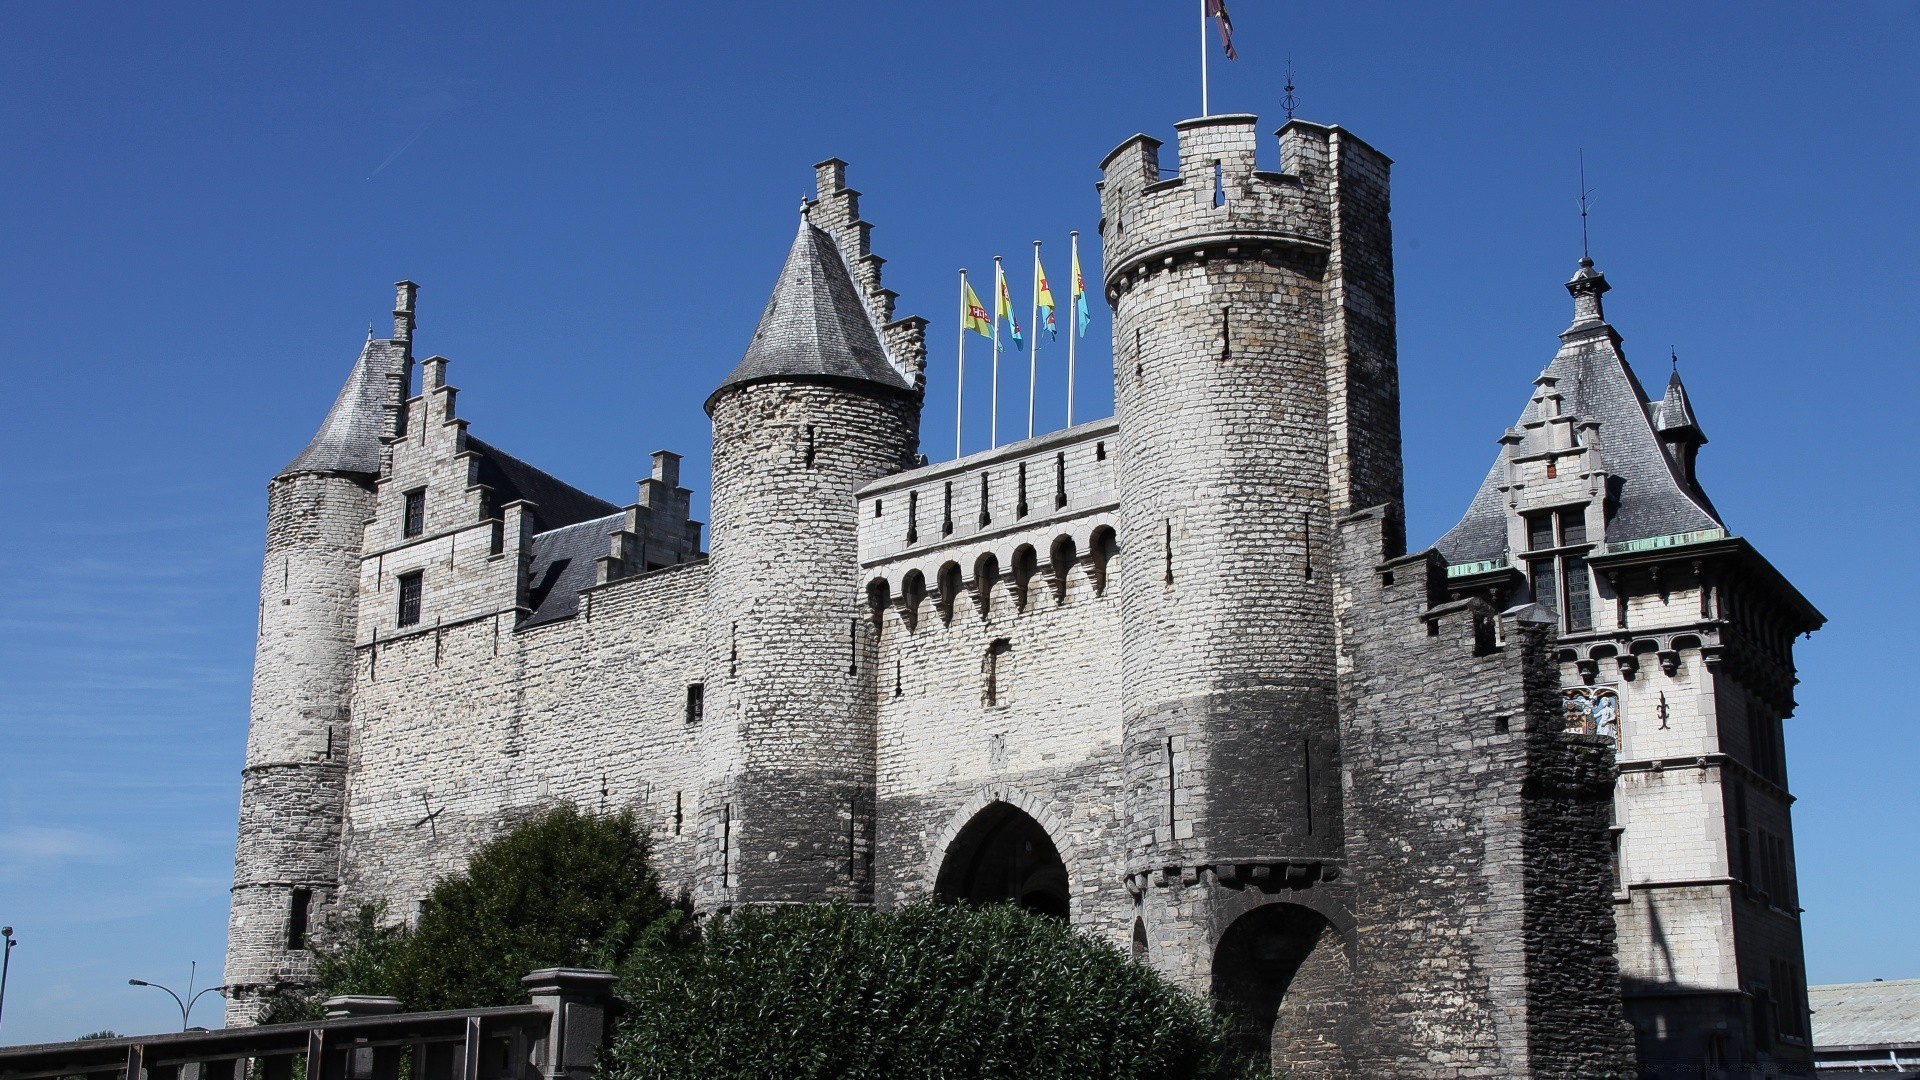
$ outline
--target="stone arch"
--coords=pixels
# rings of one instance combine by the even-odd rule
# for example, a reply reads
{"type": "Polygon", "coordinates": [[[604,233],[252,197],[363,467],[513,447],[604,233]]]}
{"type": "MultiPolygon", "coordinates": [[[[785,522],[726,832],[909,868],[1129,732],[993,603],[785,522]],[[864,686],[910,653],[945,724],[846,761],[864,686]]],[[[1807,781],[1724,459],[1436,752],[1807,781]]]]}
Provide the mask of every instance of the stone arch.
{"type": "Polygon", "coordinates": [[[1032,822],[1049,844],[1064,871],[1066,897],[1069,910],[1064,917],[1069,922],[1084,921],[1087,912],[1070,910],[1076,906],[1072,883],[1086,880],[1076,852],[1069,840],[1065,823],[1052,811],[1043,797],[1013,785],[995,784],[978,788],[948,819],[930,848],[925,880],[932,894],[941,900],[952,899],[942,888],[949,885],[947,871],[959,869],[971,842],[981,838],[982,833],[969,831],[973,826],[991,823],[998,816],[1012,810],[1032,822]]]}
{"type": "Polygon", "coordinates": [[[1322,911],[1296,903],[1274,902],[1253,907],[1228,924],[1214,949],[1211,996],[1230,1021],[1230,1041],[1238,1051],[1298,1079],[1343,1076],[1341,1029],[1348,1012],[1352,973],[1348,934],[1322,911]]]}
{"type": "Polygon", "coordinates": [[[935,896],[940,902],[983,904],[1012,902],[1027,910],[1070,922],[1072,889],[1066,865],[1051,837],[1036,819],[1008,803],[996,801],[979,811],[953,836],[935,879],[935,896]]]}
{"type": "Polygon", "coordinates": [[[1038,555],[1031,544],[1021,544],[1014,550],[1010,565],[1012,589],[1016,610],[1023,612],[1029,609],[1033,579],[1036,575],[1038,567],[1038,555]]]}
{"type": "Polygon", "coordinates": [[[1111,525],[1101,525],[1093,530],[1089,540],[1089,554],[1088,571],[1093,583],[1095,595],[1100,596],[1104,594],[1111,571],[1111,564],[1118,551],[1117,533],[1111,525]]]}
{"type": "Polygon", "coordinates": [[[975,563],[974,572],[974,599],[983,620],[990,615],[993,591],[1000,578],[1000,568],[997,556],[992,551],[980,554],[975,563]]]}
{"type": "Polygon", "coordinates": [[[957,601],[962,590],[962,570],[957,562],[949,561],[940,566],[936,576],[937,604],[943,624],[951,624],[956,608],[957,601]]]}
{"type": "Polygon", "coordinates": [[[927,593],[924,576],[920,570],[916,569],[908,572],[902,580],[900,600],[900,608],[903,620],[910,632],[917,629],[921,604],[927,593]]]}
{"type": "Polygon", "coordinates": [[[876,577],[867,584],[867,601],[876,632],[883,628],[884,615],[890,603],[890,587],[886,577],[876,577]]]}
{"type": "Polygon", "coordinates": [[[1070,573],[1077,559],[1077,549],[1073,536],[1061,533],[1051,544],[1049,556],[1052,589],[1056,605],[1064,603],[1067,595],[1070,573]]]}

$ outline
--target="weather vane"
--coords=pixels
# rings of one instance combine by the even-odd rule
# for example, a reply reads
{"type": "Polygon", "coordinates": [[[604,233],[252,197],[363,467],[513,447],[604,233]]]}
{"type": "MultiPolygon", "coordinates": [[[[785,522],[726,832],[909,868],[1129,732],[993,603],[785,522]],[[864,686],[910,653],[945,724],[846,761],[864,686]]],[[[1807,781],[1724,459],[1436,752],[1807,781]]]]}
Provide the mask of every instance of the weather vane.
{"type": "Polygon", "coordinates": [[[1579,202],[1582,233],[1583,260],[1590,262],[1588,223],[1591,190],[1586,187],[1584,176],[1584,149],[1579,151],[1579,173],[1580,183],[1579,202]]]}
{"type": "Polygon", "coordinates": [[[1295,86],[1293,79],[1293,69],[1290,57],[1286,64],[1286,83],[1284,87],[1285,94],[1282,103],[1287,119],[1291,120],[1294,116],[1297,104],[1294,95],[1295,86]]]}

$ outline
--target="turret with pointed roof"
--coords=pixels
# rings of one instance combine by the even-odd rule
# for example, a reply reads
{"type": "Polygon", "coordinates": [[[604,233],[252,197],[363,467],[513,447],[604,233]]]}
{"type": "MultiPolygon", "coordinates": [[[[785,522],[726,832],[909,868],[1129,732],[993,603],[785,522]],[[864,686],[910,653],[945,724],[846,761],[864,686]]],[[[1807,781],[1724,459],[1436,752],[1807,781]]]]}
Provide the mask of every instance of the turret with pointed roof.
{"type": "Polygon", "coordinates": [[[703,834],[701,901],[716,905],[844,899],[862,903],[872,898],[873,785],[878,692],[873,667],[862,660],[875,628],[862,615],[856,583],[859,519],[856,492],[869,483],[913,465],[917,448],[923,360],[920,319],[891,321],[893,294],[880,287],[879,259],[866,249],[868,231],[837,159],[817,165],[818,197],[804,208],[799,229],[745,356],[706,402],[713,425],[712,513],[707,605],[709,662],[704,707],[722,752],[713,757],[702,804],[715,817],[703,834]]]}

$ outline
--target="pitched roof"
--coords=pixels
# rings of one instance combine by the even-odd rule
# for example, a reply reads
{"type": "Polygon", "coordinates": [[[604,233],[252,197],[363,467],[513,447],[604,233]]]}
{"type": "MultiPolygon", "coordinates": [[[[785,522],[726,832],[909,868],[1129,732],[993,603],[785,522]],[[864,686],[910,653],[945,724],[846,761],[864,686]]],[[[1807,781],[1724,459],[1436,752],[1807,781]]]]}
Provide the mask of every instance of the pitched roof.
{"type": "Polygon", "coordinates": [[[616,505],[581,491],[551,475],[469,435],[465,441],[466,449],[477,454],[479,459],[479,482],[492,488],[496,506],[523,499],[537,504],[539,523],[544,530],[560,529],[588,519],[602,517],[620,512],[616,505]]]}
{"type": "MultiPolygon", "coordinates": [[[[1620,349],[1620,337],[1599,313],[1597,294],[1606,290],[1604,277],[1585,264],[1568,286],[1576,295],[1576,321],[1562,336],[1562,345],[1545,372],[1561,396],[1564,413],[1599,422],[1599,452],[1608,474],[1606,541],[1610,544],[1721,527],[1722,523],[1703,491],[1678,473],[1655,428],[1656,411],[1620,349]]],[[[1507,552],[1507,511],[1503,494],[1513,447],[1503,446],[1463,518],[1434,545],[1453,565],[1491,558],[1507,552]]],[[[1536,419],[1531,399],[1518,423],[1536,419]]]]}
{"type": "Polygon", "coordinates": [[[1822,985],[1807,987],[1812,1013],[1813,1039],[1816,1049],[1831,1047],[1894,1046],[1920,1047],[1920,978],[1822,985]]]}
{"type": "Polygon", "coordinates": [[[743,360],[708,398],[709,407],[721,391],[733,386],[774,378],[802,376],[863,380],[906,391],[911,387],[890,359],[839,249],[828,233],[810,224],[803,215],[799,231],[743,360]]]}
{"type": "Polygon", "coordinates": [[[536,534],[532,539],[528,574],[530,615],[518,625],[526,628],[571,617],[578,612],[580,592],[596,583],[596,559],[610,553],[610,536],[624,527],[627,515],[621,511],[536,534]]]}
{"type": "Polygon", "coordinates": [[[387,429],[392,417],[387,408],[393,390],[389,377],[402,371],[407,357],[404,343],[369,338],[322,424],[307,446],[277,476],[299,473],[353,473],[377,476],[382,466],[383,438],[392,433],[387,429]]]}

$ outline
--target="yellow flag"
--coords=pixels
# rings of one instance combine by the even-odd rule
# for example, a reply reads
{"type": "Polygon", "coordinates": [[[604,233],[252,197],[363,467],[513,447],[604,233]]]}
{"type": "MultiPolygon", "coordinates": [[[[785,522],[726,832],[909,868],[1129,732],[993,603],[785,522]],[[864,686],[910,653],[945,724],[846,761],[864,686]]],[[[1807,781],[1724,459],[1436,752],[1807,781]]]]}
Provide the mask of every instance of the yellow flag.
{"type": "Polygon", "coordinates": [[[964,308],[961,314],[963,327],[984,337],[992,337],[992,320],[969,282],[965,285],[964,308]]]}

